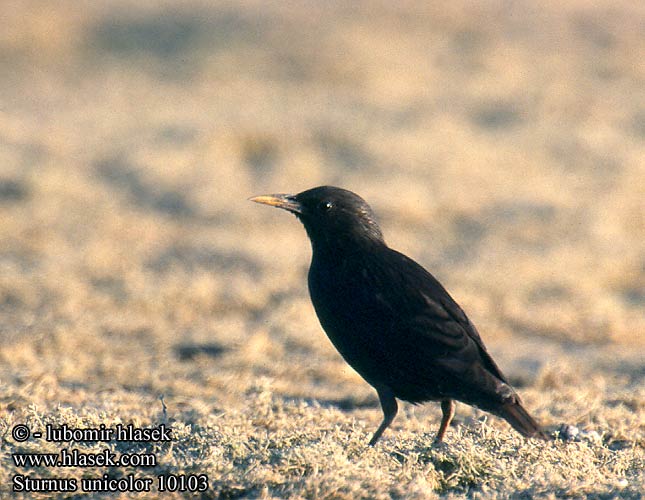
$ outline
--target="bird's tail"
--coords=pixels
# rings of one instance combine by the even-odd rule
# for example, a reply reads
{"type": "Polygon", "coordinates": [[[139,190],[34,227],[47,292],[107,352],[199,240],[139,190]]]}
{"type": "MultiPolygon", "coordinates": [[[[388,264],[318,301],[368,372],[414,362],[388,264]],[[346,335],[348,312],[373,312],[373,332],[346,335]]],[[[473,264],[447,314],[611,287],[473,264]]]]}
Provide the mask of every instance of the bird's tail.
{"type": "Polygon", "coordinates": [[[517,431],[524,436],[530,438],[537,438],[545,440],[550,440],[552,439],[531,416],[518,402],[510,402],[502,405],[497,414],[503,418],[517,431]]]}

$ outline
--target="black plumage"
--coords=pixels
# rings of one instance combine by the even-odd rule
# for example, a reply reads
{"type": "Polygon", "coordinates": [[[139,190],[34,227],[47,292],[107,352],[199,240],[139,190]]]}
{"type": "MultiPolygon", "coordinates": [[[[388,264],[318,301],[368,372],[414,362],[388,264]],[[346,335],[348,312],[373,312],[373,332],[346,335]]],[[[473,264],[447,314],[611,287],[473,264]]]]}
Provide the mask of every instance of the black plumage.
{"type": "Polygon", "coordinates": [[[398,413],[396,398],[414,403],[440,400],[443,416],[436,440],[442,441],[454,412],[454,399],[473,405],[506,419],[523,436],[547,439],[547,435],[523,407],[520,399],[487,351],[478,332],[460,307],[437,280],[416,262],[387,246],[370,207],[358,195],[340,188],[322,186],[294,195],[270,195],[254,197],[250,200],[285,209],[295,214],[303,223],[312,244],[312,259],[308,277],[310,295],[320,323],[333,344],[348,363],[377,391],[384,414],[383,422],[370,440],[372,446],[398,413]]]}

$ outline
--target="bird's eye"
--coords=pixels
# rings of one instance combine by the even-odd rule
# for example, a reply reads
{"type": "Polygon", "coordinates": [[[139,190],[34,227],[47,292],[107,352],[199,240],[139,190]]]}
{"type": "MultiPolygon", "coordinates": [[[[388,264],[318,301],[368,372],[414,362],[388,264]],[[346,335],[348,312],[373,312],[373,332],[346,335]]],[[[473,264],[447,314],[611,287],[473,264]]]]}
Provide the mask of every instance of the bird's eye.
{"type": "Polygon", "coordinates": [[[324,201],[320,203],[320,207],[321,211],[325,212],[328,211],[333,208],[333,203],[330,201],[324,201]]]}

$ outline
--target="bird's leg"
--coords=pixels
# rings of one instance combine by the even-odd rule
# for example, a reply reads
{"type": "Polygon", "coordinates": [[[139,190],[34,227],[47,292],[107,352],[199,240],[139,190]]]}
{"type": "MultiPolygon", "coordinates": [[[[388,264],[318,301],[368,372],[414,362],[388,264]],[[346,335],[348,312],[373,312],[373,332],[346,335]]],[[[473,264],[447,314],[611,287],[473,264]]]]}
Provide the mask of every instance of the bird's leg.
{"type": "Polygon", "coordinates": [[[439,430],[435,438],[435,442],[442,442],[445,435],[447,429],[454,415],[455,411],[455,405],[454,401],[449,399],[441,400],[441,407],[443,415],[439,430]]]}
{"type": "Polygon", "coordinates": [[[379,399],[384,415],[383,421],[370,440],[369,445],[372,446],[376,443],[382,434],[395,418],[398,410],[398,406],[393,393],[389,388],[379,388],[377,391],[379,399]]]}

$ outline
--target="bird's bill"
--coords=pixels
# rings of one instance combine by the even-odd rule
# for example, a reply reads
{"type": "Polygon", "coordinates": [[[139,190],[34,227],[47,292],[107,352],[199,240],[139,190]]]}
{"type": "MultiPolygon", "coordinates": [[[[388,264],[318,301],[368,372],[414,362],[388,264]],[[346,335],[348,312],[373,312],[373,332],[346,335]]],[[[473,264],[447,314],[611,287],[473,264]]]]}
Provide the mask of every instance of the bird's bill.
{"type": "Polygon", "coordinates": [[[249,198],[249,200],[254,202],[268,205],[284,209],[297,214],[302,213],[302,207],[293,195],[285,194],[275,194],[271,195],[263,195],[249,198]]]}

